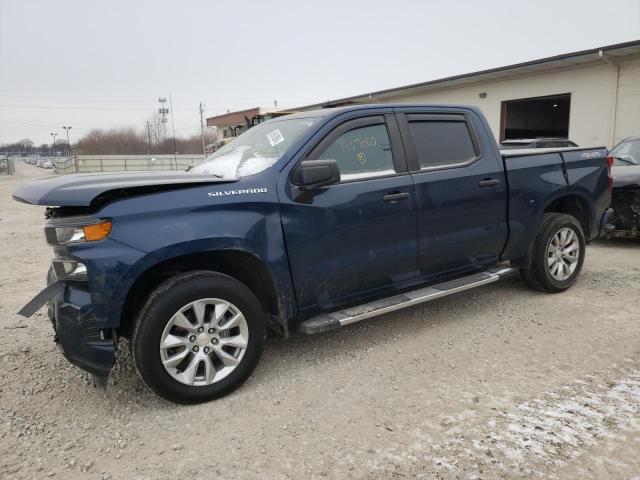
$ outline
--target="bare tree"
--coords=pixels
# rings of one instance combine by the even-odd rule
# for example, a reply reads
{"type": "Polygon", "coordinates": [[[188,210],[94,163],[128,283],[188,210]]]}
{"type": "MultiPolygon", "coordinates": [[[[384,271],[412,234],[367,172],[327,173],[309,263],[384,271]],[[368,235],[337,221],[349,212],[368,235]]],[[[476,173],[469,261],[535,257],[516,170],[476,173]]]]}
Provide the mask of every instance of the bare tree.
{"type": "MultiPolygon", "coordinates": [[[[141,132],[131,128],[104,130],[93,130],[78,140],[73,147],[73,151],[78,154],[173,154],[173,138],[158,139],[157,132],[149,121],[141,132]],[[148,143],[151,136],[151,145],[148,143]]],[[[197,154],[202,153],[201,137],[198,133],[186,138],[176,138],[176,148],[179,154],[197,154]]],[[[204,141],[211,144],[215,139],[215,133],[209,131],[204,141]]]]}
{"type": "Polygon", "coordinates": [[[150,140],[152,147],[157,146],[164,142],[167,138],[166,131],[166,123],[163,122],[163,118],[159,113],[154,113],[147,121],[148,136],[150,140]]]}
{"type": "Polygon", "coordinates": [[[140,134],[131,128],[120,128],[122,129],[100,130],[93,130],[79,140],[74,146],[74,151],[79,154],[145,154],[148,150],[144,136],[140,134]]]}

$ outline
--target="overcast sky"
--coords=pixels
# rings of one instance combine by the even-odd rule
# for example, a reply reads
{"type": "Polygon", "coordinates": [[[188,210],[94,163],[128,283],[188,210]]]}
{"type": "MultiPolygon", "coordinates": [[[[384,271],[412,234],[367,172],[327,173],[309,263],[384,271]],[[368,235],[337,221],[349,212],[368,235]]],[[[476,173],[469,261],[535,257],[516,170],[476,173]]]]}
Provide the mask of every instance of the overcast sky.
{"type": "Polygon", "coordinates": [[[91,129],[130,126],[142,129],[145,121],[158,107],[157,98],[173,95],[176,133],[186,135],[199,132],[198,102],[205,102],[208,116],[236,109],[272,105],[293,107],[437,78],[516,63],[569,52],[640,39],[640,0],[526,1],[471,0],[465,1],[344,0],[302,1],[175,1],[0,0],[0,144],[29,137],[37,143],[50,142],[50,132],[64,133],[60,126],[71,125],[71,142],[91,129]]]}

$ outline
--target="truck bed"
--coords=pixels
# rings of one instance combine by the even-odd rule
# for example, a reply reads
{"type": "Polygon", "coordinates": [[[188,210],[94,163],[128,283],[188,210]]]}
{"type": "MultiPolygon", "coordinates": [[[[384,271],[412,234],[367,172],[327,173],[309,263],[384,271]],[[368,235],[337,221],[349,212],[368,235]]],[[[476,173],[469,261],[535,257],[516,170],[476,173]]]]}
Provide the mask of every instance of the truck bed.
{"type": "Polygon", "coordinates": [[[589,148],[579,147],[539,149],[528,149],[501,151],[509,190],[508,202],[509,238],[502,255],[504,259],[527,262],[529,242],[540,219],[545,210],[552,209],[554,200],[564,196],[563,202],[572,201],[576,217],[581,219],[587,238],[592,239],[598,236],[601,216],[610,203],[610,194],[608,189],[609,175],[607,161],[607,149],[602,146],[589,148]],[[593,192],[598,192],[596,199],[593,192]]]}

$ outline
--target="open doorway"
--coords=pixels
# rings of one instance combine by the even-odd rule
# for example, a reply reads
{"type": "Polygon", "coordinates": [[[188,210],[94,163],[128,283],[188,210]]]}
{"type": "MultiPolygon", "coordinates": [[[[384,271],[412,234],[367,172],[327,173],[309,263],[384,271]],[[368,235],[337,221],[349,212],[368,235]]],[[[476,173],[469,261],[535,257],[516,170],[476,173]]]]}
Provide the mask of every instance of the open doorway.
{"type": "Polygon", "coordinates": [[[570,100],[570,93],[550,96],[513,100],[502,102],[500,141],[511,139],[528,139],[548,137],[561,138],[568,138],[569,128],[570,100]]]}

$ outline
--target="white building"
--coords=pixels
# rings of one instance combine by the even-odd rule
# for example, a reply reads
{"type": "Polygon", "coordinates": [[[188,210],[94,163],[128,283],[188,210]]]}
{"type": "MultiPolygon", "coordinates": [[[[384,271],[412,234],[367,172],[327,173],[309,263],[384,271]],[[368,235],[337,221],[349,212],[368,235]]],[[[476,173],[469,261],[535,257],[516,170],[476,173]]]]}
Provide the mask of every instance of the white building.
{"type": "Polygon", "coordinates": [[[384,90],[302,107],[296,110],[302,110],[363,103],[437,103],[476,105],[484,112],[497,139],[548,137],[567,137],[581,146],[603,145],[610,147],[627,136],[640,135],[640,40],[631,42],[561,55],[523,63],[384,90]]]}

